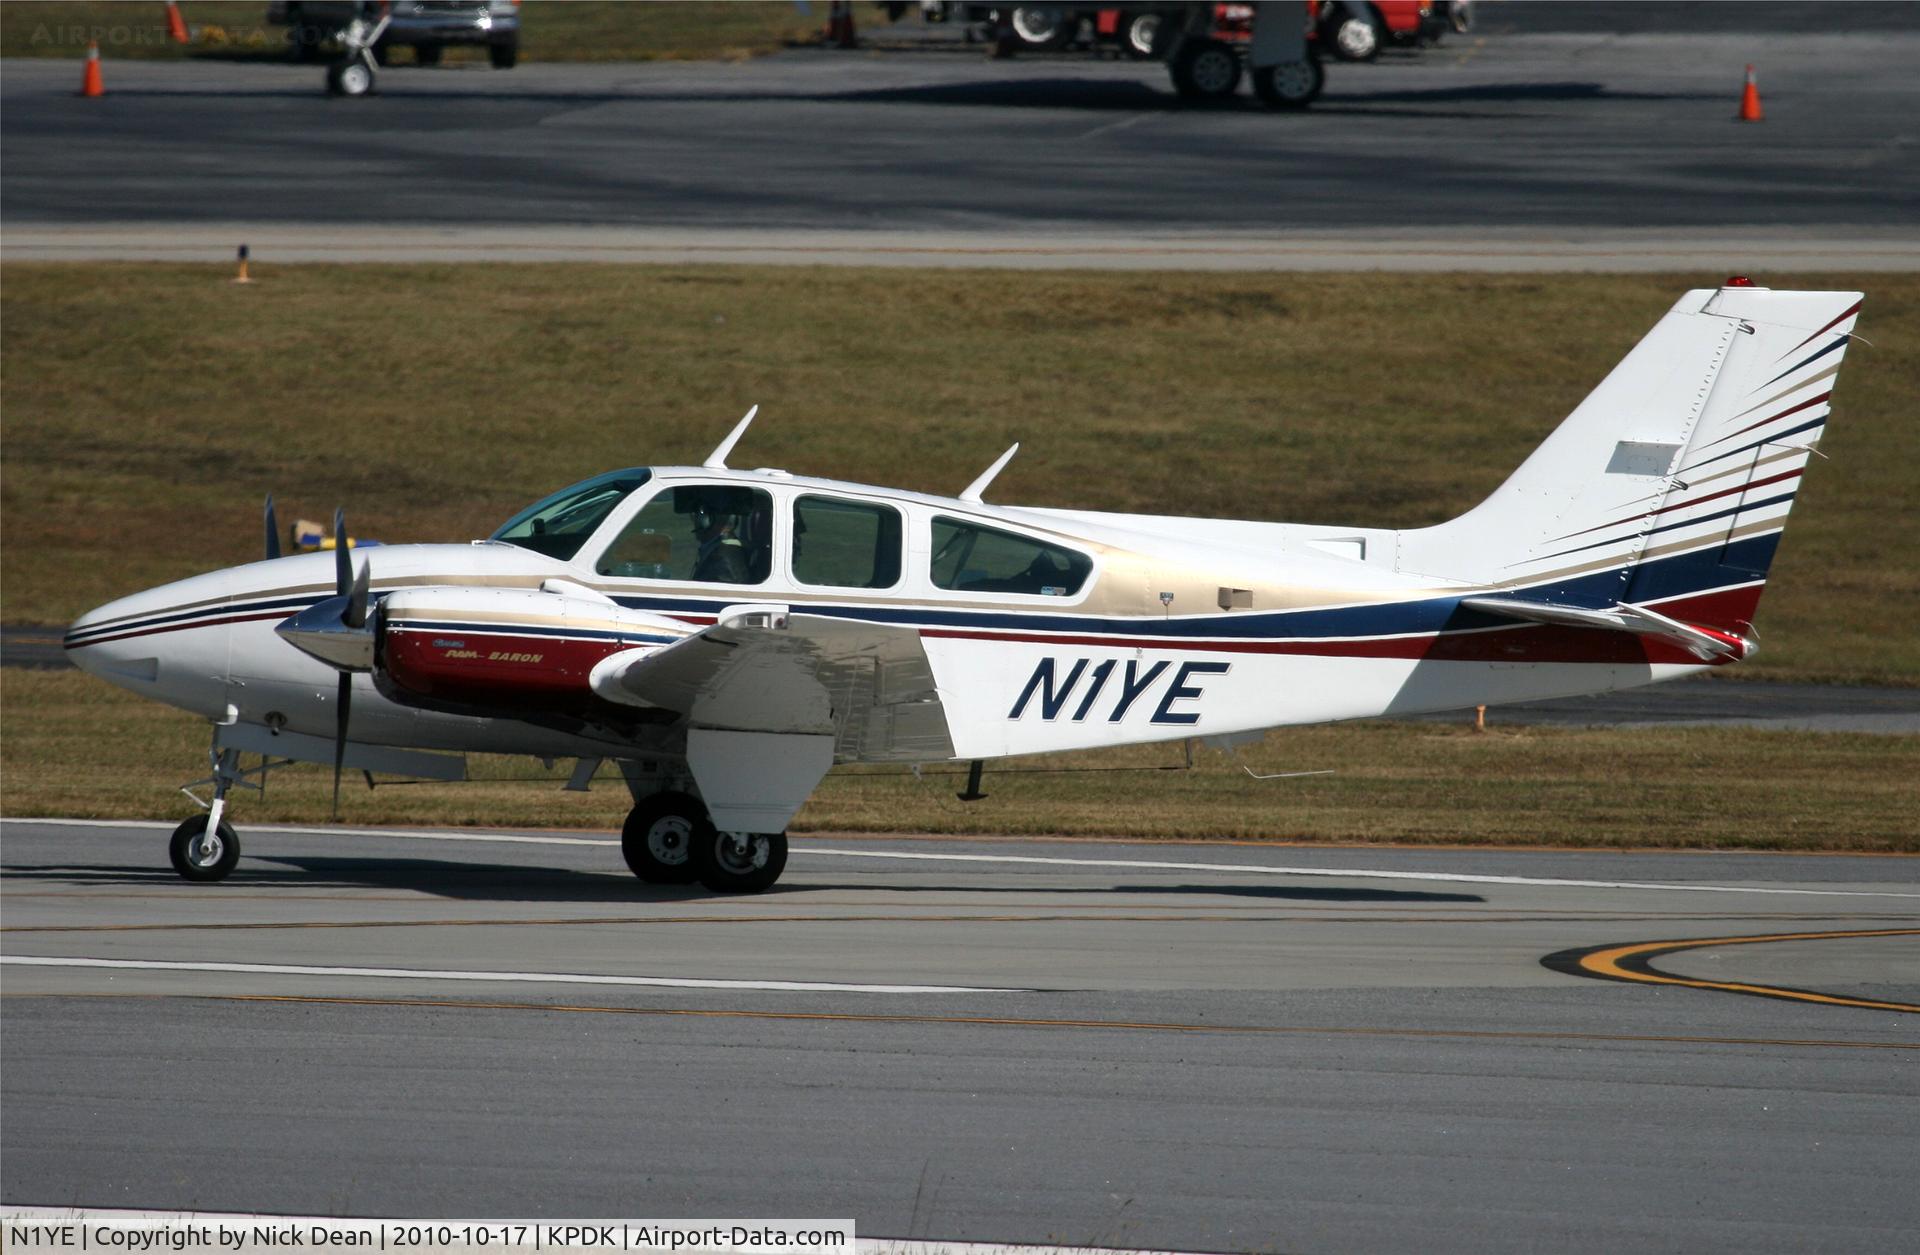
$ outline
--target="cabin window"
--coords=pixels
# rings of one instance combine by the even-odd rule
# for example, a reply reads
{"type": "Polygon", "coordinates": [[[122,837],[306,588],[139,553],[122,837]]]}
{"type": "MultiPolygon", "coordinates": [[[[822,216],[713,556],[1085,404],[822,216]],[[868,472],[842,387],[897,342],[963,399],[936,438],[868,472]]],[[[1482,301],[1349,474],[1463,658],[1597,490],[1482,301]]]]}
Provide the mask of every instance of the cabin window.
{"type": "Polygon", "coordinates": [[[647,482],[651,472],[643,468],[631,468],[601,475],[566,487],[517,513],[489,537],[563,560],[571,560],[619,503],[647,482]]]}
{"type": "Polygon", "coordinates": [[[1066,597],[1078,593],[1092,569],[1092,561],[1087,555],[1025,537],[942,516],[933,520],[932,582],[938,587],[955,591],[1027,594],[1066,597]]]}
{"type": "Polygon", "coordinates": [[[810,495],[799,497],[794,503],[793,572],[795,580],[801,584],[870,589],[889,588],[898,583],[902,558],[902,523],[900,513],[892,507],[810,495]]]}
{"type": "Polygon", "coordinates": [[[645,503],[601,555],[594,569],[603,576],[756,586],[769,578],[772,549],[772,499],[766,491],[730,485],[684,485],[661,491],[645,503]]]}

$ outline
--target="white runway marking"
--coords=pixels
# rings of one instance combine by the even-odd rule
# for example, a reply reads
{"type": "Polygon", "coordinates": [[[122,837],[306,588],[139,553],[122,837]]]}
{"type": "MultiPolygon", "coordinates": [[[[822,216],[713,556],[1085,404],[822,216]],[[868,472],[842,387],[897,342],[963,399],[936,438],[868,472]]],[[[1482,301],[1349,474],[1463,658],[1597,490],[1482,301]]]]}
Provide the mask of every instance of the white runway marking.
{"type": "MultiPolygon", "coordinates": [[[[1380,879],[1426,882],[1796,896],[1883,898],[1920,900],[1920,892],[1573,879],[1482,874],[1230,863],[864,850],[800,845],[791,850],[794,858],[822,856],[890,860],[1180,871],[1343,879],[1380,879]]],[[[262,825],[248,827],[244,833],[374,837],[417,840],[596,846],[618,846],[618,840],[527,835],[262,825]]],[[[116,828],[171,829],[165,822],[68,819],[3,818],[0,822],[116,828]]]]}
{"type": "Polygon", "coordinates": [[[1217,863],[1134,860],[1081,859],[1032,856],[948,854],[811,848],[805,854],[860,858],[1078,866],[1115,868],[1223,872],[1330,878],[1407,880],[1452,883],[1477,883],[1533,886],[1663,890],[1695,892],[1920,899],[1920,892],[1736,886],[1661,882],[1606,881],[1459,873],[1345,869],[1217,863]]]}
{"type": "Polygon", "coordinates": [[[0,957],[0,964],[17,966],[120,969],[311,976],[335,976],[422,980],[783,991],[894,994],[1005,993],[1033,991],[1011,988],[839,983],[829,982],[684,978],[589,974],[439,970],[212,962],[194,962],[7,955],[0,957]]]}

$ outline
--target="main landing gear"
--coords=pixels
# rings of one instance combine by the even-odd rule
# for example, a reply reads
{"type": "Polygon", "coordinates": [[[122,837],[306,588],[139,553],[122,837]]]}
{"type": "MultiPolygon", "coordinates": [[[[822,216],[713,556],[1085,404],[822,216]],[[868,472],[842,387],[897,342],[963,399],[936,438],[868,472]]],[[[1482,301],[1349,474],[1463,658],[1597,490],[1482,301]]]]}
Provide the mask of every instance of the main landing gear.
{"type": "Polygon", "coordinates": [[[668,791],[649,796],[635,804],[623,826],[622,850],[629,867],[642,881],[659,884],[698,882],[715,893],[743,894],[763,892],[777,881],[787,862],[788,848],[786,833],[726,833],[714,828],[705,806],[688,792],[668,791]]]}

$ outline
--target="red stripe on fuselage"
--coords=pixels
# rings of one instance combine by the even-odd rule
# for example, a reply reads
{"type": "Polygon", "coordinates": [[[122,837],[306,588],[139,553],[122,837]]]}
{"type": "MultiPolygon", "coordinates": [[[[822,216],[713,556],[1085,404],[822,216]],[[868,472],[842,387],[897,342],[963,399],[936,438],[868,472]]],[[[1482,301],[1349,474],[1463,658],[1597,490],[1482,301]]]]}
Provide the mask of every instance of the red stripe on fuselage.
{"type": "Polygon", "coordinates": [[[98,637],[82,641],[63,641],[63,648],[71,650],[98,644],[181,631],[268,619],[283,620],[298,612],[280,609],[270,612],[224,617],[215,619],[168,625],[112,635],[98,637]]]}

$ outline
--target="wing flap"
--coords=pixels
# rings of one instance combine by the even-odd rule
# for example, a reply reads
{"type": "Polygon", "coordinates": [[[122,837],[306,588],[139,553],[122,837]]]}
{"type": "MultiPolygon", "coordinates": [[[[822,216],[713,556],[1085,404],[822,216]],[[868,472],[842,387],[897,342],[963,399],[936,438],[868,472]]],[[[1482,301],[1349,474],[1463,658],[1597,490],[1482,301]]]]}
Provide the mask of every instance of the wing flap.
{"type": "Polygon", "coordinates": [[[952,757],[952,740],[934,674],[916,630],[858,620],[786,612],[785,608],[760,606],[724,614],[716,625],[664,648],[631,650],[605,658],[592,672],[593,691],[609,701],[676,710],[697,726],[759,732],[833,734],[839,761],[925,761],[952,757]]]}

